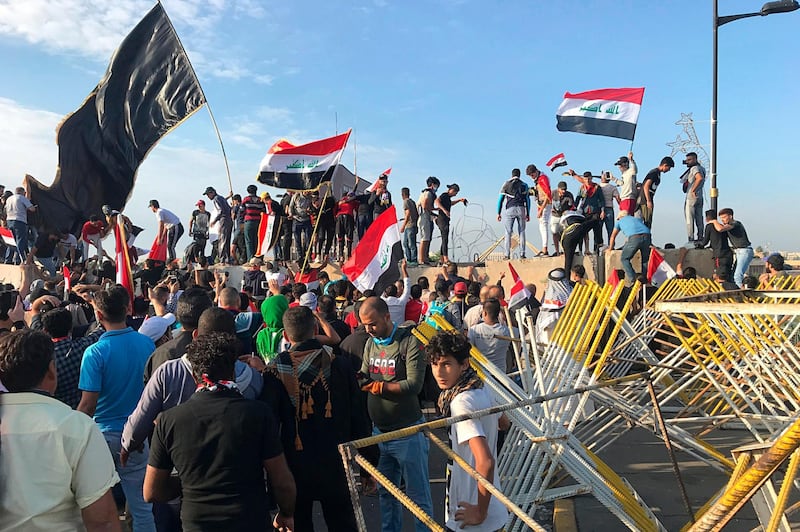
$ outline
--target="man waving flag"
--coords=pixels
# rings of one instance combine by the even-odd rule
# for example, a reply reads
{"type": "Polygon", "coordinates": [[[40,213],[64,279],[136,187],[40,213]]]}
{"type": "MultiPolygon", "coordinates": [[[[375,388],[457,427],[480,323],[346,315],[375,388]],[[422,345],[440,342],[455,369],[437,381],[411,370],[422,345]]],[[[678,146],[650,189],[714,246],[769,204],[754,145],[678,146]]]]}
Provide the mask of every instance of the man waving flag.
{"type": "Polygon", "coordinates": [[[369,227],[353,252],[352,256],[342,267],[342,271],[359,290],[373,289],[377,294],[381,294],[387,286],[401,277],[398,265],[403,256],[395,206],[392,205],[375,219],[369,227]]]}

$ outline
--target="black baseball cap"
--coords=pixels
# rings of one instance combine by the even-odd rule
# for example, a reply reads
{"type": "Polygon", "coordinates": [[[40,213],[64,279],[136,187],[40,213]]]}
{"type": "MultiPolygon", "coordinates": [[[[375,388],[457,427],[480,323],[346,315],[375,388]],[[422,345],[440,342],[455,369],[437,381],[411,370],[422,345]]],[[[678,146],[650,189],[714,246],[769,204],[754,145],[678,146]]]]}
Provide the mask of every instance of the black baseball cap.
{"type": "Polygon", "coordinates": [[[621,156],[615,164],[617,166],[624,164],[627,165],[629,164],[629,160],[627,156],[621,156]]]}
{"type": "Polygon", "coordinates": [[[215,193],[216,195],[216,191],[214,187],[208,186],[203,194],[206,195],[210,193],[215,193]]]}
{"type": "Polygon", "coordinates": [[[458,184],[456,183],[452,183],[454,184],[447,185],[447,188],[456,190],[456,192],[460,192],[460,188],[458,184]]]}

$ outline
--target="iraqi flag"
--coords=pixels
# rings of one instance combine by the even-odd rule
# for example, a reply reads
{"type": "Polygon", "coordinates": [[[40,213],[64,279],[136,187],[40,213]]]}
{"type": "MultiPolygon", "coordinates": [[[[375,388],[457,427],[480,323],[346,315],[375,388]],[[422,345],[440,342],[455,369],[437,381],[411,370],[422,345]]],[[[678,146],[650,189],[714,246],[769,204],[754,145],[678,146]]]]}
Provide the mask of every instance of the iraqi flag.
{"type": "Polygon", "coordinates": [[[116,283],[121,285],[126,288],[130,297],[130,301],[133,301],[134,284],[131,269],[126,236],[122,217],[118,215],[118,222],[114,225],[115,246],[116,283]]]}
{"type": "Polygon", "coordinates": [[[301,283],[305,284],[308,290],[314,290],[318,288],[320,284],[318,276],[319,268],[311,268],[309,267],[305,273],[297,272],[295,275],[294,279],[296,283],[301,283]]]}
{"type": "Polygon", "coordinates": [[[615,288],[619,285],[620,281],[619,273],[617,269],[613,269],[606,281],[607,284],[610,284],[615,288]]]}
{"type": "Polygon", "coordinates": [[[560,167],[567,166],[568,164],[566,159],[564,153],[559,153],[551,158],[551,159],[546,163],[552,173],[554,171],[560,167]]]}
{"type": "Polygon", "coordinates": [[[258,231],[258,241],[257,248],[255,256],[264,256],[274,246],[277,241],[280,230],[282,219],[274,214],[261,213],[261,216],[258,231]]]}
{"type": "Polygon", "coordinates": [[[520,277],[510,262],[508,264],[512,277],[514,283],[510,291],[510,296],[508,302],[508,306],[512,309],[521,304],[525,304],[530,296],[530,292],[528,291],[520,277]]]}
{"type": "Polygon", "coordinates": [[[322,183],[331,181],[335,169],[338,164],[351,132],[349,129],[346,133],[299,146],[294,145],[284,139],[280,140],[270,147],[260,166],[260,173],[257,179],[261,183],[279,188],[294,190],[316,190],[322,183]]]}
{"type": "Polygon", "coordinates": [[[377,217],[369,227],[353,252],[352,257],[342,266],[342,271],[360,291],[370,289],[380,295],[388,285],[400,278],[398,263],[403,257],[399,230],[395,206],[391,206],[377,217]]]}
{"type": "Polygon", "coordinates": [[[673,278],[677,275],[674,269],[665,261],[663,257],[655,248],[651,248],[651,251],[648,264],[647,275],[648,282],[654,286],[659,286],[669,279],[673,278]]]}
{"type": "Polygon", "coordinates": [[[391,174],[392,168],[390,167],[381,174],[380,175],[376,181],[365,190],[370,193],[375,191],[380,180],[386,178],[388,179],[389,175],[391,174]]]}
{"type": "Polygon", "coordinates": [[[574,94],[568,92],[564,94],[564,99],[557,111],[557,130],[604,136],[633,140],[645,88],[634,88],[601,89],[574,94]]]}
{"type": "Polygon", "coordinates": [[[11,230],[5,227],[0,227],[0,235],[2,238],[4,244],[9,247],[16,248],[16,242],[12,233],[11,230]]]}

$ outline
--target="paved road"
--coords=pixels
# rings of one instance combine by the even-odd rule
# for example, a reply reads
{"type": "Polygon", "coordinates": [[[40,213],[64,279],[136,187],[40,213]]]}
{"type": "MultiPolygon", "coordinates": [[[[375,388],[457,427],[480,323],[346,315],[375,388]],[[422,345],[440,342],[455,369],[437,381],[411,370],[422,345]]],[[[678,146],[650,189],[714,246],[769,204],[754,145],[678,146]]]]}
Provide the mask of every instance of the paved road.
{"type": "MultiPolygon", "coordinates": [[[[600,455],[618,474],[627,480],[650,507],[668,531],[678,531],[689,521],[664,443],[647,430],[638,427],[626,434],[600,455]]],[[[677,457],[682,477],[695,512],[729,480],[727,476],[686,454],[678,452],[677,457]]],[[[575,512],[579,532],[605,532],[625,529],[619,520],[589,494],[575,498],[575,512]]],[[[717,430],[705,439],[729,456],[731,449],[753,441],[751,434],[744,430],[717,430]]],[[[759,525],[752,507],[749,503],[739,513],[725,528],[726,532],[750,531],[759,525]]]]}

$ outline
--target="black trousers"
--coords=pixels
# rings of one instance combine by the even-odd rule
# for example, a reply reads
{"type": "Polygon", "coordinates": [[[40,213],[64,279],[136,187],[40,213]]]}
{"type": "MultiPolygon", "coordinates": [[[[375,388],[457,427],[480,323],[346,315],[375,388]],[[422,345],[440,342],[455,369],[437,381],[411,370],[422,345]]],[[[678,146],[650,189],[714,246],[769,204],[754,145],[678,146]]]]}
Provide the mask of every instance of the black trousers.
{"type": "Polygon", "coordinates": [[[583,239],[595,226],[595,221],[591,220],[586,220],[579,223],[574,223],[568,226],[562,234],[561,241],[562,251],[564,252],[565,264],[564,268],[568,276],[571,269],[574,258],[574,254],[579,244],[582,243],[583,239]]]}
{"type": "Polygon", "coordinates": [[[440,255],[449,257],[449,245],[450,223],[450,218],[440,215],[436,219],[436,224],[440,231],[441,235],[441,240],[440,255]]]}

